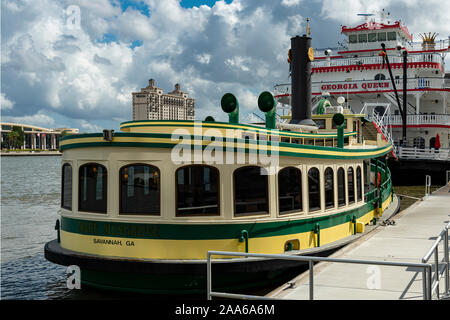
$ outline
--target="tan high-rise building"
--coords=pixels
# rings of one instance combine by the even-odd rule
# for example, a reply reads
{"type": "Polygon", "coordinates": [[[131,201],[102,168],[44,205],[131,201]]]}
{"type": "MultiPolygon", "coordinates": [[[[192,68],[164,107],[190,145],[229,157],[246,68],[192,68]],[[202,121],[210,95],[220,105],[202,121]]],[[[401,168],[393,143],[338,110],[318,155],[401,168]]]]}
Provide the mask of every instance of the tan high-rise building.
{"type": "Polygon", "coordinates": [[[164,94],[162,89],[155,86],[155,80],[150,78],[149,84],[146,88],[142,88],[140,92],[136,92],[132,93],[133,99],[133,120],[194,120],[195,99],[189,98],[187,93],[181,92],[179,84],[175,84],[175,88],[174,91],[164,94]]]}

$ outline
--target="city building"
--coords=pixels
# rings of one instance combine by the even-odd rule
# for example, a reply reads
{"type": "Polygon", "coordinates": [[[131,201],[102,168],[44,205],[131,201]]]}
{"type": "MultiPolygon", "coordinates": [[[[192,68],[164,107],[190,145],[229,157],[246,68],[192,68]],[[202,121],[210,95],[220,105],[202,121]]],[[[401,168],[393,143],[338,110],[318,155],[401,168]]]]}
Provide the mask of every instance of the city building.
{"type": "Polygon", "coordinates": [[[72,128],[59,128],[51,129],[34,126],[30,125],[15,123],[10,123],[2,122],[0,125],[0,136],[1,148],[9,148],[9,144],[7,138],[7,134],[11,131],[13,127],[18,127],[22,129],[25,136],[24,143],[21,149],[30,149],[51,150],[55,150],[59,148],[59,141],[64,131],[64,134],[78,134],[80,129],[72,128]]]}
{"type": "Polygon", "coordinates": [[[150,78],[149,84],[146,88],[142,88],[140,92],[136,92],[132,93],[133,99],[133,120],[194,120],[195,99],[188,97],[188,94],[182,91],[179,84],[175,84],[175,88],[174,91],[164,94],[162,89],[155,86],[155,80],[150,78]]]}

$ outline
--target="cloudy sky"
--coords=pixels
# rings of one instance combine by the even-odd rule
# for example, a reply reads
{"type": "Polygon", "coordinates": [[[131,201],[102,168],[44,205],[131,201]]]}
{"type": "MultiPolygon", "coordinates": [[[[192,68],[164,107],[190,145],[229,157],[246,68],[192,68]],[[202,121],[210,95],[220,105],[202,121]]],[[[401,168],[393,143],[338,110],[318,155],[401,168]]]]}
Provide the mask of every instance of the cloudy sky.
{"type": "Polygon", "coordinates": [[[340,33],[340,25],[355,26],[364,21],[356,13],[374,13],[384,8],[407,25],[415,40],[420,40],[418,32],[438,32],[441,39],[450,36],[450,1],[434,0],[307,0],[228,0],[224,1],[202,0],[1,0],[1,121],[18,122],[53,128],[58,127],[76,127],[82,132],[93,132],[108,128],[119,130],[119,122],[132,120],[131,93],[147,86],[149,78],[155,78],[157,86],[168,92],[176,82],[196,100],[196,119],[200,120],[211,114],[217,120],[226,121],[227,117],[220,109],[220,99],[225,92],[232,92],[239,98],[242,121],[251,112],[257,112],[257,97],[260,92],[272,89],[274,84],[288,82],[287,51],[290,45],[290,37],[305,33],[306,17],[310,17],[313,47],[334,47],[344,38],[340,33]]]}

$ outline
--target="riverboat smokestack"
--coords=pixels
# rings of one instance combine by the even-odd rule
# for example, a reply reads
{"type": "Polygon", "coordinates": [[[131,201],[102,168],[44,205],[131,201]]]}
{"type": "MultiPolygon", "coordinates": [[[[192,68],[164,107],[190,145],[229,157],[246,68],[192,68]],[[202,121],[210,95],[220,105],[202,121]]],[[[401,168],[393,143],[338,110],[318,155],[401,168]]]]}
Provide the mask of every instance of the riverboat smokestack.
{"type": "Polygon", "coordinates": [[[312,95],[311,90],[311,62],[314,58],[314,52],[311,46],[311,38],[305,35],[301,36],[303,37],[298,36],[291,38],[290,62],[291,64],[291,88],[292,92],[291,101],[291,110],[292,115],[290,123],[303,125],[316,126],[315,122],[311,118],[312,104],[311,99],[312,95]]]}

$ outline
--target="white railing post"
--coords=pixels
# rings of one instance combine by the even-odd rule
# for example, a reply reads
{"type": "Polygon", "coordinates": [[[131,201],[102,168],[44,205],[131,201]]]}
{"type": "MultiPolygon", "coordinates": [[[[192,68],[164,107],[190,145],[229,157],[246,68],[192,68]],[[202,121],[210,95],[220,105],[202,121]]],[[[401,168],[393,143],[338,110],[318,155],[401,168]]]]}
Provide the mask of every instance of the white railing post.
{"type": "Polygon", "coordinates": [[[431,185],[431,176],[427,175],[426,174],[425,189],[425,196],[429,196],[430,195],[431,185]]]}

